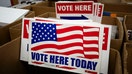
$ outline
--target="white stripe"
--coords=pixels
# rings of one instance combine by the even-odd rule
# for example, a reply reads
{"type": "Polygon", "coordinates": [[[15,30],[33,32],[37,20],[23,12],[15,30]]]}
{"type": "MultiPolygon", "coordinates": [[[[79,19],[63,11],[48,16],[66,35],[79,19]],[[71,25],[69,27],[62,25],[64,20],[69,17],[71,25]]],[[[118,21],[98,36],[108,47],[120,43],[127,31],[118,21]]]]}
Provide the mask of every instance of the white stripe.
{"type": "Polygon", "coordinates": [[[89,48],[94,47],[98,48],[99,47],[98,44],[83,44],[84,47],[88,47],[89,48]]]}
{"type": "Polygon", "coordinates": [[[98,40],[98,37],[92,36],[88,37],[83,37],[84,40],[98,40]]]}
{"type": "Polygon", "coordinates": [[[99,29],[100,28],[87,28],[89,29],[84,29],[84,32],[93,32],[97,31],[98,33],[99,29]]]}
{"type": "Polygon", "coordinates": [[[51,44],[62,45],[73,43],[79,42],[83,43],[83,40],[81,39],[69,39],[71,40],[60,41],[62,42],[52,41],[46,41],[38,42],[31,45],[34,46],[38,46],[43,44],[43,45],[47,44],[51,44]]]}
{"type": "Polygon", "coordinates": [[[37,50],[38,52],[43,51],[43,52],[52,51],[58,52],[62,53],[71,51],[75,50],[79,49],[77,50],[82,50],[83,52],[83,47],[79,46],[73,46],[75,47],[71,47],[63,49],[59,49],[59,50],[55,48],[52,48],[48,47],[50,48],[46,48],[39,50],[37,50]]]}
{"type": "Polygon", "coordinates": [[[67,56],[70,57],[80,57],[78,56],[83,57],[84,57],[84,54],[75,53],[67,56]]]}
{"type": "Polygon", "coordinates": [[[84,52],[85,55],[99,55],[99,53],[94,51],[87,51],[89,52],[84,52]]]}
{"type": "Polygon", "coordinates": [[[57,37],[60,38],[72,35],[77,34],[83,35],[83,32],[78,30],[74,31],[71,31],[60,34],[57,34],[57,37]]]}

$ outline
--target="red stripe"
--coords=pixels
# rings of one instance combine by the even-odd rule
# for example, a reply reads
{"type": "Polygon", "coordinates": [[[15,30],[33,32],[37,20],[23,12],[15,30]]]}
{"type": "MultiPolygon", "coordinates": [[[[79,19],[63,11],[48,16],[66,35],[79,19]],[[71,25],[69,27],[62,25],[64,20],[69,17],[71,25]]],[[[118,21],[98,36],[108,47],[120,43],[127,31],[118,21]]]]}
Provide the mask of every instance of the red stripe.
{"type": "Polygon", "coordinates": [[[34,62],[31,63],[38,64],[45,64],[41,62],[34,61],[34,62]]]}
{"type": "Polygon", "coordinates": [[[97,74],[97,72],[96,72],[85,70],[85,72],[92,74],[97,74]]]}
{"type": "Polygon", "coordinates": [[[50,48],[63,49],[70,47],[77,46],[82,46],[83,48],[83,44],[81,42],[77,42],[75,43],[71,43],[63,45],[50,44],[45,44],[41,45],[31,48],[31,50],[35,51],[40,50],[46,48],[50,48]]]}
{"type": "Polygon", "coordinates": [[[99,57],[99,55],[85,55],[85,58],[90,59],[98,59],[99,57]]]}
{"type": "Polygon", "coordinates": [[[105,35],[103,36],[104,38],[103,42],[104,40],[103,47],[102,46],[103,50],[107,50],[108,45],[107,47],[108,43],[108,38],[109,28],[104,28],[104,31],[105,35]]]}
{"type": "Polygon", "coordinates": [[[77,49],[76,50],[65,52],[61,52],[51,51],[43,52],[45,53],[58,54],[65,55],[69,55],[79,53],[80,54],[84,54],[83,50],[77,49]]]}
{"type": "Polygon", "coordinates": [[[24,26],[23,31],[23,38],[24,38],[28,39],[29,37],[27,26],[29,27],[29,20],[24,20],[24,24],[23,28],[24,26]]]}
{"type": "Polygon", "coordinates": [[[73,69],[77,69],[75,68],[64,66],[62,66],[56,65],[56,67],[66,69],[70,70],[73,69]]]}
{"type": "Polygon", "coordinates": [[[84,32],[83,35],[86,36],[99,36],[99,32],[84,32]]]}

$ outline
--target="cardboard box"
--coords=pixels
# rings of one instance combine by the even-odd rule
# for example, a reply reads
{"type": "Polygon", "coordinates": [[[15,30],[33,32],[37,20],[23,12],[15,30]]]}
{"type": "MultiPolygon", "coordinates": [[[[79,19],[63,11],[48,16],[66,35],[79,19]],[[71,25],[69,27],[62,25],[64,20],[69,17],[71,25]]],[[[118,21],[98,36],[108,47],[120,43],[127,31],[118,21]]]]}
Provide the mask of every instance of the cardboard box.
{"type": "Polygon", "coordinates": [[[31,8],[32,5],[27,6],[23,7],[20,9],[25,9],[32,10],[32,6],[31,8]]]}
{"type": "MultiPolygon", "coordinates": [[[[0,71],[0,74],[10,74],[8,73],[13,74],[35,74],[47,72],[51,74],[51,73],[70,74],[74,74],[69,72],[52,69],[39,67],[29,65],[26,63],[19,60],[20,54],[20,42],[21,38],[19,37],[15,39],[1,46],[0,47],[0,58],[1,58],[0,62],[0,66],[2,67],[0,71]]],[[[116,50],[111,48],[110,50],[109,63],[109,68],[108,72],[110,72],[107,74],[122,74],[122,69],[120,55],[119,51],[116,50]]]]}
{"type": "Polygon", "coordinates": [[[128,3],[129,4],[130,3],[131,5],[132,1],[132,0],[121,0],[122,3],[128,3]]]}
{"type": "Polygon", "coordinates": [[[53,3],[51,4],[50,2],[46,1],[41,1],[43,2],[39,2],[35,4],[23,7],[20,9],[25,9],[32,10],[32,6],[36,6],[45,7],[54,7],[55,5],[55,3],[53,3]],[[52,5],[54,6],[51,6],[52,5]]]}
{"type": "Polygon", "coordinates": [[[103,16],[102,20],[102,24],[115,25],[117,26],[117,31],[118,31],[115,39],[111,39],[111,42],[110,47],[115,49],[119,51],[121,50],[123,39],[124,35],[124,31],[121,21],[118,20],[120,19],[110,17],[108,16],[103,16]]]}
{"type": "Polygon", "coordinates": [[[110,50],[109,63],[108,74],[122,74],[122,66],[121,57],[119,51],[115,49],[111,48],[110,50]]]}
{"type": "Polygon", "coordinates": [[[43,6],[51,7],[55,7],[55,2],[53,1],[45,1],[32,5],[35,6],[40,6],[45,7],[43,6]]]}
{"type": "Polygon", "coordinates": [[[54,12],[46,12],[46,13],[36,16],[39,17],[46,18],[53,17],[51,18],[56,18],[56,13],[54,12]]]}
{"type": "Polygon", "coordinates": [[[128,30],[132,30],[132,15],[126,15],[124,18],[123,25],[124,29],[124,33],[125,37],[124,35],[124,41],[128,42],[132,42],[132,33],[130,33],[129,35],[128,30]]]}
{"type": "Polygon", "coordinates": [[[29,1],[25,1],[19,2],[19,3],[12,6],[14,8],[19,8],[19,9],[23,8],[27,6],[30,6],[41,2],[43,1],[31,1],[27,0],[29,1]]]}
{"type": "Polygon", "coordinates": [[[121,0],[98,0],[98,2],[105,3],[112,3],[110,4],[115,3],[121,3],[121,0]]]}
{"type": "Polygon", "coordinates": [[[31,18],[35,16],[35,12],[33,11],[31,11],[24,17],[31,18]]]}
{"type": "Polygon", "coordinates": [[[117,17],[124,17],[126,15],[132,15],[132,13],[122,12],[109,12],[112,14],[116,14],[117,17]]]}
{"type": "Polygon", "coordinates": [[[53,6],[50,6],[49,2],[45,1],[43,2],[42,2],[32,5],[21,8],[23,9],[27,9],[31,11],[34,11],[35,12],[35,16],[37,16],[47,12],[55,12],[55,6],[54,8],[55,3],[53,6]]]}
{"type": "MultiPolygon", "coordinates": [[[[127,14],[132,14],[132,10],[131,7],[132,9],[132,4],[128,4],[120,3],[104,3],[104,11],[107,11],[112,13],[116,13],[118,17],[119,16],[121,17],[127,14]]],[[[112,0],[112,1],[113,1],[114,0],[112,0]]]]}
{"type": "Polygon", "coordinates": [[[11,0],[12,5],[15,5],[19,3],[19,1],[17,0],[11,0]]]}
{"type": "Polygon", "coordinates": [[[44,6],[42,7],[47,6],[48,6],[49,1],[48,3],[48,1],[44,1],[33,5],[34,6],[44,6]]]}
{"type": "Polygon", "coordinates": [[[132,54],[132,43],[128,42],[125,42],[124,45],[123,52],[122,52],[123,66],[123,70],[124,74],[132,74],[132,69],[131,71],[132,67],[132,63],[131,65],[132,61],[132,58],[131,60],[132,54]]]}
{"type": "MultiPolygon", "coordinates": [[[[0,28],[0,46],[10,41],[11,40],[9,30],[9,28],[22,22],[22,19],[18,20],[12,23],[7,25],[0,28]]],[[[32,11],[31,11],[24,17],[34,17],[35,13],[32,11]]]]}
{"type": "Polygon", "coordinates": [[[21,37],[17,38],[1,46],[0,47],[0,59],[1,57],[0,61],[0,65],[2,68],[0,70],[0,74],[26,74],[26,68],[24,68],[23,62],[22,64],[19,60],[20,45],[20,38],[21,37]]]}
{"type": "Polygon", "coordinates": [[[72,73],[64,71],[47,68],[38,67],[36,66],[29,65],[27,64],[29,63],[18,60],[21,58],[19,58],[20,56],[20,44],[21,38],[19,37],[1,46],[0,47],[0,59],[1,57],[0,62],[1,69],[0,70],[0,74],[42,74],[46,72],[46,73],[48,72],[50,74],[54,73],[57,74],[72,74],[72,73]]]}
{"type": "Polygon", "coordinates": [[[23,23],[20,23],[16,25],[9,28],[10,36],[11,40],[15,39],[16,38],[21,36],[22,24],[23,23]]]}
{"type": "Polygon", "coordinates": [[[48,7],[36,6],[32,6],[32,11],[35,11],[35,16],[37,16],[47,12],[55,12],[55,7],[48,7]]]}
{"type": "Polygon", "coordinates": [[[130,4],[124,4],[120,3],[116,4],[104,3],[104,11],[110,11],[115,12],[119,12],[132,13],[132,9],[131,11],[132,5],[130,4]]]}
{"type": "Polygon", "coordinates": [[[0,28],[0,45],[2,45],[10,41],[11,40],[10,37],[9,29],[10,27],[15,25],[19,23],[21,23],[22,20],[20,20],[22,19],[18,20],[12,23],[0,28]]]}

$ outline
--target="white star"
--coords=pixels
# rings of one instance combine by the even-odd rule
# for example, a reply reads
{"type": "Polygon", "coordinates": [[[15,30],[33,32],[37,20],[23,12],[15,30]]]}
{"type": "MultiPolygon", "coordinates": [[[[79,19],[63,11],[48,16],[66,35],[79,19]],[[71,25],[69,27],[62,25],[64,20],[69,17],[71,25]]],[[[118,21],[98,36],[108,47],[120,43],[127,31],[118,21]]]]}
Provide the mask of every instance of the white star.
{"type": "Polygon", "coordinates": [[[47,37],[47,35],[44,36],[47,37]]]}
{"type": "Polygon", "coordinates": [[[36,34],[39,35],[39,33],[36,34]]]}
{"type": "Polygon", "coordinates": [[[46,28],[49,29],[49,27],[46,28]]]}
{"type": "Polygon", "coordinates": [[[55,33],[52,34],[55,35],[55,33]]]}
{"type": "Polygon", "coordinates": [[[35,29],[38,30],[38,28],[35,29]]]}
{"type": "Polygon", "coordinates": [[[37,36],[34,37],[37,38],[37,36]]]}
{"type": "Polygon", "coordinates": [[[52,25],[49,25],[50,28],[52,25]]]}
{"type": "Polygon", "coordinates": [[[41,30],[38,31],[41,32],[41,30]]]}
{"type": "Polygon", "coordinates": [[[52,32],[52,30],[49,31],[52,32]]]}
{"type": "Polygon", "coordinates": [[[34,26],[33,27],[34,29],[34,26]]]}
{"type": "Polygon", "coordinates": [[[55,40],[57,38],[52,38],[55,40]]]}
{"type": "Polygon", "coordinates": [[[46,32],[48,30],[43,30],[46,32]]]}
{"type": "Polygon", "coordinates": [[[37,23],[34,23],[35,26],[37,23]]]}
{"type": "Polygon", "coordinates": [[[42,39],[45,40],[45,38],[42,39]]]}
{"type": "Polygon", "coordinates": [[[36,42],[36,40],[33,41],[36,42]]]}
{"type": "Polygon", "coordinates": [[[34,37],[34,34],[33,35],[34,37]]]}
{"type": "Polygon", "coordinates": [[[55,30],[55,28],[51,28],[54,30],[55,30]]]}
{"type": "Polygon", "coordinates": [[[43,29],[43,27],[40,28],[43,29]]]}
{"type": "Polygon", "coordinates": [[[36,31],[33,32],[36,33],[36,31]]]}
{"type": "Polygon", "coordinates": [[[50,37],[53,37],[51,34],[50,37]]]}

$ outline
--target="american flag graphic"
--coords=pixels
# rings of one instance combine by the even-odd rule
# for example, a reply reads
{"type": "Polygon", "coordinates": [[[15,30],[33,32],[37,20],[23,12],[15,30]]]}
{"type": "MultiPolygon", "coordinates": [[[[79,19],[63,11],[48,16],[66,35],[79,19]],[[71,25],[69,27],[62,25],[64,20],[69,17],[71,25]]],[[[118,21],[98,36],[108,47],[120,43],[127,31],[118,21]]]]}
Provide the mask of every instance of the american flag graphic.
{"type": "MultiPolygon", "coordinates": [[[[98,59],[99,57],[99,27],[80,26],[74,25],[63,25],[48,23],[37,22],[33,22],[32,25],[32,38],[31,43],[32,45],[31,50],[34,51],[41,51],[45,53],[56,54],[72,56],[77,57],[92,59],[98,59]]],[[[62,66],[57,66],[61,68],[65,68],[67,67],[62,66]]],[[[73,69],[68,67],[67,68],[68,69],[73,69]]],[[[94,73],[96,74],[95,71],[94,73]]]]}
{"type": "Polygon", "coordinates": [[[33,45],[31,49],[31,50],[36,51],[42,51],[46,53],[61,54],[61,55],[76,56],[82,57],[90,59],[96,58],[95,59],[99,58],[99,42],[98,44],[99,38],[99,28],[94,27],[82,26],[65,25],[60,25],[43,23],[33,22],[32,25],[32,45],[33,45]],[[42,41],[42,45],[41,43],[42,41]]]}

